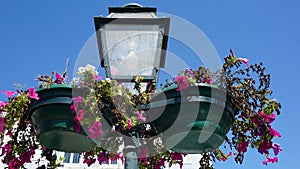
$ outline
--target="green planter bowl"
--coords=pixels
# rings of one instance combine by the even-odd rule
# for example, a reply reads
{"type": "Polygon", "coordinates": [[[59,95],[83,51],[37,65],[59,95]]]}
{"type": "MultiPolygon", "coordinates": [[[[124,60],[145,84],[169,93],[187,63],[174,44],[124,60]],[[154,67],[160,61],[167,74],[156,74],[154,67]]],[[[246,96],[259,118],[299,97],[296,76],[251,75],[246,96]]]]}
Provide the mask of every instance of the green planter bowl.
{"type": "Polygon", "coordinates": [[[72,99],[78,92],[78,94],[83,92],[78,89],[74,89],[68,85],[61,84],[59,85],[54,85],[47,88],[40,89],[36,91],[41,99],[37,100],[33,100],[31,108],[31,120],[34,127],[36,131],[37,136],[42,145],[50,149],[52,149],[67,152],[86,152],[92,150],[96,145],[95,141],[87,137],[87,135],[82,128],[80,133],[77,132],[74,127],[74,119],[75,115],[73,113],[70,109],[70,107],[73,101],[72,99]]]}
{"type": "Polygon", "coordinates": [[[184,90],[177,92],[177,86],[168,88],[152,97],[150,103],[150,108],[147,112],[147,117],[149,121],[152,121],[158,133],[160,133],[163,139],[165,146],[169,149],[176,152],[192,154],[197,153],[209,152],[219,147],[223,142],[233,123],[234,115],[235,110],[225,90],[214,85],[200,83],[195,86],[191,86],[184,90]]]}

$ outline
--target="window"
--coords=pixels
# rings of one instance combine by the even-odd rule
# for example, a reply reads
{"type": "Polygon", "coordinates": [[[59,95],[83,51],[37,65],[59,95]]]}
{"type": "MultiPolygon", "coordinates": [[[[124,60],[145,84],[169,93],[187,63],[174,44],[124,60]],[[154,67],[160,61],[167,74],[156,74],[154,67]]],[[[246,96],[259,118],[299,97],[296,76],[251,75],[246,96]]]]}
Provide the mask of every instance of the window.
{"type": "Polygon", "coordinates": [[[79,163],[80,157],[79,153],[74,153],[73,159],[73,163],[79,163]]]}
{"type": "Polygon", "coordinates": [[[62,162],[67,163],[71,162],[70,161],[70,158],[71,154],[69,153],[65,153],[64,156],[64,161],[62,162]]]}
{"type": "Polygon", "coordinates": [[[117,160],[114,160],[109,163],[111,164],[117,164],[117,160]]]}

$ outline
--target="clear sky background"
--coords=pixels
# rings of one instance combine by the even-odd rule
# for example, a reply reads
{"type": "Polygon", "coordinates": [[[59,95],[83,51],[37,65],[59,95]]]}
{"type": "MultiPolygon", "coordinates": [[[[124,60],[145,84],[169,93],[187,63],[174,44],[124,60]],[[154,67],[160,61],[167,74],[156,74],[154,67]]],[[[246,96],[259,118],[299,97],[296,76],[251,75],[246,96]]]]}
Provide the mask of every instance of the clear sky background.
{"type": "MultiPolygon", "coordinates": [[[[297,87],[299,83],[300,41],[300,1],[294,0],[281,1],[277,0],[229,0],[225,1],[209,0],[141,0],[137,1],[129,0],[20,0],[0,0],[0,89],[14,90],[13,83],[20,82],[28,87],[37,85],[35,79],[38,74],[47,74],[53,70],[64,71],[66,58],[70,57],[70,69],[71,71],[83,46],[88,39],[95,31],[93,17],[100,15],[107,16],[107,6],[122,6],[130,2],[136,2],[146,6],[157,7],[159,12],[167,13],[181,17],[191,22],[204,32],[211,41],[221,57],[226,57],[231,47],[238,57],[247,57],[253,63],[261,61],[265,63],[271,76],[271,87],[274,91],[273,97],[282,103],[282,113],[274,123],[274,127],[282,133],[282,138],[275,140],[282,145],[283,151],[279,156],[279,163],[265,167],[261,162],[266,158],[255,151],[249,151],[245,156],[244,165],[238,165],[234,163],[234,159],[230,158],[227,162],[215,162],[216,169],[236,169],[240,168],[247,169],[259,168],[279,169],[299,167],[299,130],[300,112],[298,107],[300,91],[297,87]]],[[[183,56],[185,60],[190,60],[185,52],[178,52],[178,48],[169,43],[168,50],[183,56]]],[[[0,100],[5,100],[4,95],[0,94],[0,100]]],[[[202,63],[193,63],[191,67],[195,66],[202,63]]]]}

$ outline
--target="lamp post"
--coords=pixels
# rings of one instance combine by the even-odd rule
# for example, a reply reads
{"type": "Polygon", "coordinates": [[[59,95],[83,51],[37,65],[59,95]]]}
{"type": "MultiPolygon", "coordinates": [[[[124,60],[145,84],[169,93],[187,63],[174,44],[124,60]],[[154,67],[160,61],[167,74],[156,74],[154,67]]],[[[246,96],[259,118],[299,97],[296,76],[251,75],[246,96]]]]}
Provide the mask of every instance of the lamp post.
{"type": "Polygon", "coordinates": [[[94,17],[101,63],[101,66],[105,68],[107,77],[113,79],[123,82],[130,82],[135,75],[143,76],[144,81],[152,81],[157,79],[158,69],[164,67],[170,22],[170,18],[157,18],[156,13],[156,8],[144,7],[137,4],[130,4],[123,7],[109,7],[109,15],[106,17],[94,17]]]}
{"type": "MultiPolygon", "coordinates": [[[[105,68],[106,74],[107,77],[121,82],[131,82],[137,75],[142,77],[144,82],[148,82],[155,83],[157,80],[159,67],[160,68],[164,67],[165,61],[168,37],[170,21],[170,18],[158,18],[156,14],[157,8],[143,7],[137,4],[129,4],[122,7],[109,7],[109,15],[106,17],[94,17],[97,38],[99,51],[101,62],[101,66],[105,68]]],[[[132,138],[124,141],[125,168],[134,169],[138,169],[138,159],[137,155],[139,151],[139,133],[131,132],[127,134],[132,138]]]]}

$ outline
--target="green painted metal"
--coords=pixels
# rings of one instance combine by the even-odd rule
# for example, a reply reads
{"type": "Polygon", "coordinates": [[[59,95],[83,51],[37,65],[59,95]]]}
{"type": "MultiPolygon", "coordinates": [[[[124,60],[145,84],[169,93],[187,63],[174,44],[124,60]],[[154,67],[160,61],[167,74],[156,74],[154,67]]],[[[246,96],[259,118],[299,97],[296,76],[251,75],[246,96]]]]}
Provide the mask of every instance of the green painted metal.
{"type": "Polygon", "coordinates": [[[161,133],[163,139],[166,147],[176,152],[187,153],[199,153],[208,152],[219,147],[224,141],[226,135],[232,126],[234,117],[235,109],[232,105],[228,95],[225,90],[217,86],[208,84],[199,84],[196,86],[191,86],[184,90],[177,92],[177,86],[170,87],[157,94],[151,99],[150,108],[147,112],[149,121],[152,121],[158,133],[161,133]]]}
{"type": "Polygon", "coordinates": [[[77,94],[82,93],[80,90],[75,90],[68,85],[61,84],[63,85],[55,85],[45,88],[37,90],[37,92],[40,98],[39,100],[33,100],[31,108],[31,117],[32,123],[35,129],[36,129],[36,133],[41,144],[50,149],[52,149],[67,152],[83,152],[92,150],[96,146],[95,142],[87,137],[87,135],[82,128],[80,133],[76,132],[74,125],[74,119],[75,115],[73,113],[70,109],[70,105],[72,104],[72,97],[77,94]]]}

